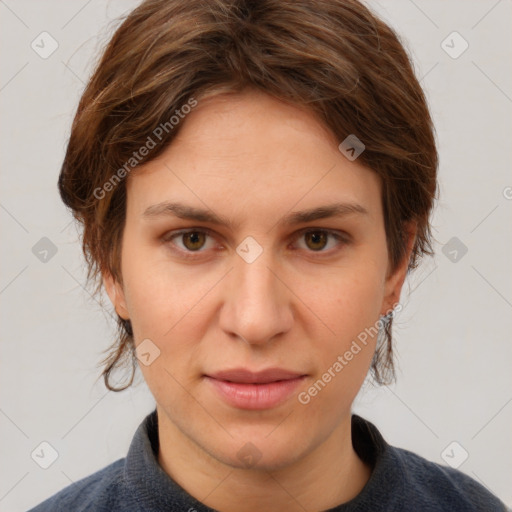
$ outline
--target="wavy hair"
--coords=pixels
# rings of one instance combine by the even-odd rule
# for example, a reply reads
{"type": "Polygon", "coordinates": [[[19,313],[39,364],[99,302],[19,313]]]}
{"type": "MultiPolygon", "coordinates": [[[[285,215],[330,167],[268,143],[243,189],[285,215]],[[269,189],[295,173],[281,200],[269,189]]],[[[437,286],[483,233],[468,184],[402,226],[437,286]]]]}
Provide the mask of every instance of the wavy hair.
{"type": "MultiPolygon", "coordinates": [[[[146,0],[126,16],[105,48],[81,98],[73,123],[58,183],[61,197],[83,228],[82,246],[88,269],[87,280],[95,284],[94,293],[101,292],[101,272],[108,272],[122,284],[120,268],[121,245],[126,211],[125,179],[106,190],[104,184],[115,177],[158,126],[163,125],[192,99],[253,87],[294,105],[310,109],[340,141],[354,133],[366,146],[359,160],[380,176],[386,235],[391,268],[395,269],[406,254],[405,223],[412,220],[417,223],[417,235],[407,269],[414,269],[423,254],[433,254],[429,218],[437,192],[438,157],[433,125],[424,93],[415,75],[412,63],[397,34],[358,0],[146,0]]],[[[119,317],[116,338],[103,362],[103,378],[108,389],[119,392],[132,384],[136,366],[132,325],[119,317]],[[113,371],[126,365],[132,367],[131,379],[122,386],[114,387],[110,381],[113,371]]],[[[384,324],[370,370],[377,383],[382,384],[394,380],[391,316],[384,324]]],[[[136,163],[141,165],[159,156],[179,132],[181,123],[163,133],[158,145],[136,163]]]]}

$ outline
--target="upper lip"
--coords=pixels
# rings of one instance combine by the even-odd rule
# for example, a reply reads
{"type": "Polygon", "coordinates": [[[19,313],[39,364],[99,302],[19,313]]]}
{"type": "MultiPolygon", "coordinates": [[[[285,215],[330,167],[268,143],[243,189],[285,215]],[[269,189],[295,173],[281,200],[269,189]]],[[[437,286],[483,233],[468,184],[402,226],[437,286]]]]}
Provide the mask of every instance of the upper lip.
{"type": "Polygon", "coordinates": [[[269,368],[258,372],[254,372],[244,368],[237,368],[233,369],[220,371],[212,374],[207,374],[207,376],[218,380],[222,380],[239,383],[253,383],[257,384],[274,382],[281,380],[289,380],[304,376],[306,374],[279,368],[269,368]]]}

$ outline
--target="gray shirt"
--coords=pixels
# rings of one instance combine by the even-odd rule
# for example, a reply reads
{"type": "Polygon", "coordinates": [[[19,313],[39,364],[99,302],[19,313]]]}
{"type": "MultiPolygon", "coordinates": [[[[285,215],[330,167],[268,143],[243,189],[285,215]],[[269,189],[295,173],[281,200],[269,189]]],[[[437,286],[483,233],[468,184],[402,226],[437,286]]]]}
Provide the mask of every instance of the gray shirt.
{"type": "MultiPolygon", "coordinates": [[[[354,448],[358,455],[373,468],[371,476],[364,488],[355,498],[328,511],[333,512],[425,512],[430,511],[463,512],[506,512],[506,506],[480,484],[460,471],[431,462],[409,451],[391,446],[387,443],[374,425],[361,417],[352,415],[352,436],[354,448]]],[[[70,485],[28,512],[83,512],[87,511],[104,512],[173,512],[210,512],[214,511],[190,495],[164,472],[157,459],[159,445],[157,416],[156,409],[145,418],[135,433],[127,455],[95,473],[70,485]]]]}

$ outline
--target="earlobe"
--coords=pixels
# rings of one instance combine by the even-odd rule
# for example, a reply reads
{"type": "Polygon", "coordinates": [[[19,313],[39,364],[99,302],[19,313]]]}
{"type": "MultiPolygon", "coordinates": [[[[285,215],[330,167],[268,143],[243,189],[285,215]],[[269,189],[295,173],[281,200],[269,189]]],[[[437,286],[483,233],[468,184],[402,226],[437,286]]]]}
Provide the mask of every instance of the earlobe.
{"type": "Polygon", "coordinates": [[[103,284],[109,298],[114,307],[117,314],[122,318],[128,320],[129,316],[127,308],[123,289],[117,280],[108,272],[104,272],[102,275],[103,284]]]}
{"type": "Polygon", "coordinates": [[[381,315],[387,315],[399,301],[402,287],[406,277],[413,248],[416,240],[417,226],[416,222],[412,221],[405,224],[405,229],[407,233],[407,238],[406,253],[402,261],[393,273],[392,273],[386,278],[385,291],[381,315]]]}

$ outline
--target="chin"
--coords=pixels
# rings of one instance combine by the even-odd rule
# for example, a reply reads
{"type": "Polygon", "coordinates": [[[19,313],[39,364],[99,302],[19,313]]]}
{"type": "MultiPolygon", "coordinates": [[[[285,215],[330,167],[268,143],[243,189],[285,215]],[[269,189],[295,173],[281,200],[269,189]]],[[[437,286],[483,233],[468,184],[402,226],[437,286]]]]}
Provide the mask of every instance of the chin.
{"type": "Polygon", "coordinates": [[[304,456],[305,447],[299,446],[294,436],[276,437],[271,440],[268,435],[267,431],[258,435],[248,435],[241,438],[230,440],[229,445],[223,447],[217,444],[209,450],[211,455],[221,462],[234,468],[241,469],[248,469],[264,471],[274,471],[286,468],[304,456]]]}

